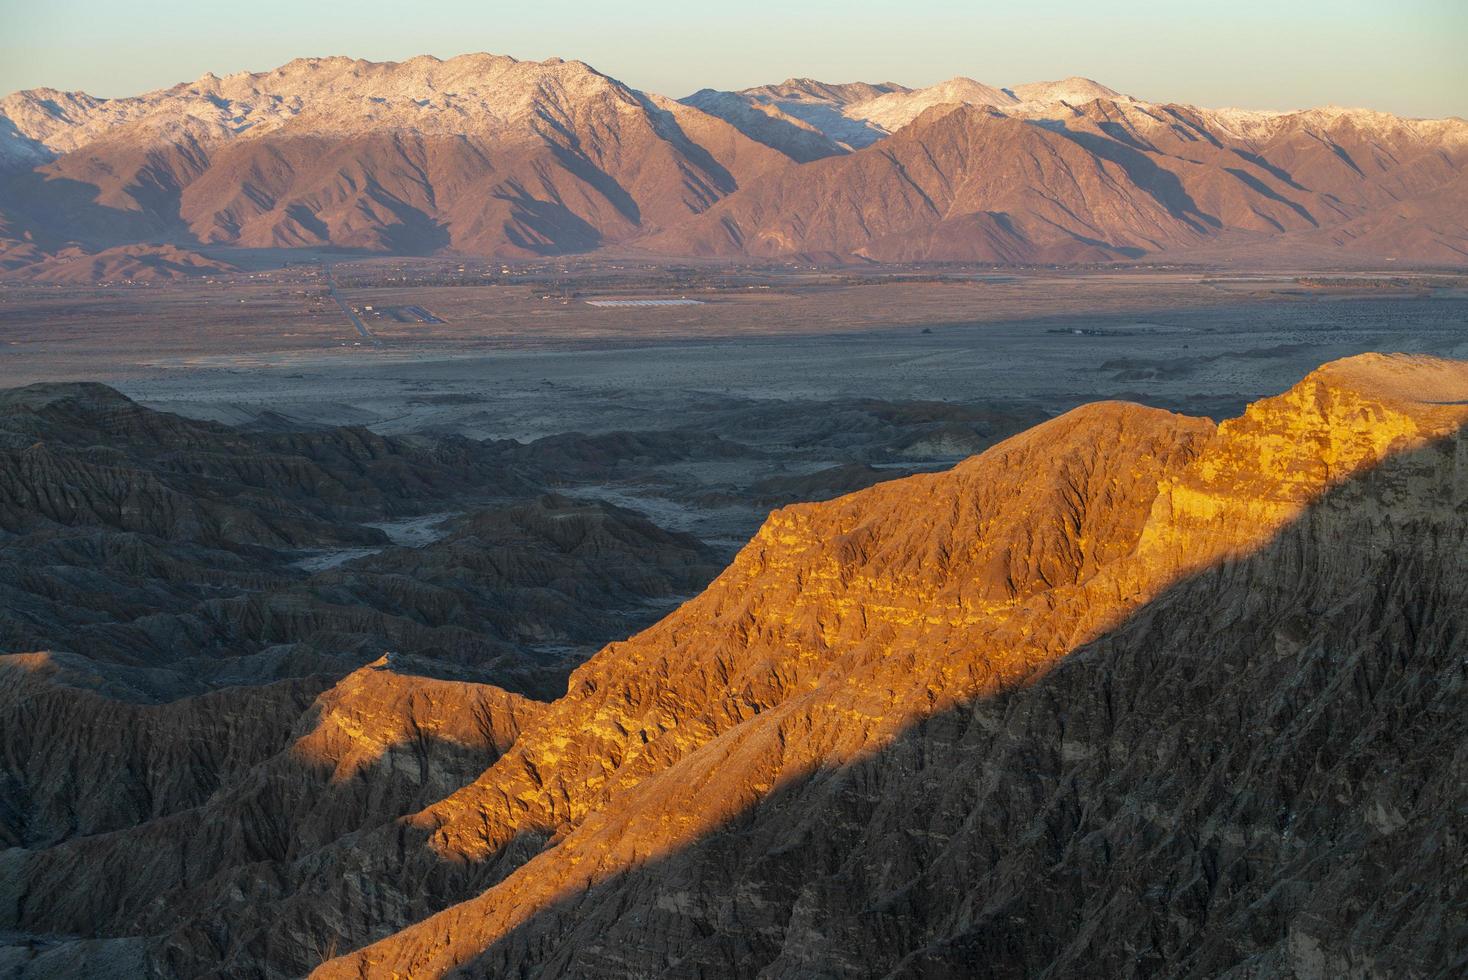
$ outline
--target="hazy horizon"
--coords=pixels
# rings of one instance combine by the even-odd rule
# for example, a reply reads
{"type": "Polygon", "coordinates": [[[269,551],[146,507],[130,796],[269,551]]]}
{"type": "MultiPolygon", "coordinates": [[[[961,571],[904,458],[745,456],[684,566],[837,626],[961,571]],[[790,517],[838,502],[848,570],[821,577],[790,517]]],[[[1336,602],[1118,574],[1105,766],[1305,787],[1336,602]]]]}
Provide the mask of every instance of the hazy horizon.
{"type": "Polygon", "coordinates": [[[157,0],[122,9],[92,0],[39,6],[0,0],[8,30],[0,48],[0,95],[27,88],[79,89],[101,97],[128,96],[216,73],[265,70],[299,57],[344,55],[378,61],[488,51],[526,59],[575,58],[640,89],[680,98],[702,87],[737,89],[803,75],[827,81],[893,81],[919,88],[958,75],[1005,85],[1081,74],[1139,98],[1258,109],[1287,109],[1328,104],[1361,106],[1412,116],[1468,116],[1468,72],[1459,49],[1468,32],[1468,11],[1445,0],[1414,0],[1389,9],[1378,3],[1305,1],[1287,9],[1255,0],[1178,15],[1179,5],[1154,2],[1113,3],[1099,10],[1074,0],[1043,0],[1020,12],[941,0],[917,0],[894,17],[889,5],[813,3],[793,12],[762,0],[741,4],[736,18],[656,0],[629,11],[560,0],[492,4],[440,3],[407,13],[380,0],[353,4],[329,2],[304,7],[275,0],[254,4],[245,17],[228,7],[157,0]]]}

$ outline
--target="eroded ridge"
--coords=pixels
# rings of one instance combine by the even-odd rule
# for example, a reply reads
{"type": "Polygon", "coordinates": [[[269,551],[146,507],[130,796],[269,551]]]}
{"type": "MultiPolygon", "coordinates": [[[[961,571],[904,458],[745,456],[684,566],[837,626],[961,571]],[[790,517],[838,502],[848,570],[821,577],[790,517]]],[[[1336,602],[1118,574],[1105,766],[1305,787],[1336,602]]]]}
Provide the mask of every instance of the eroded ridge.
{"type": "Polygon", "coordinates": [[[830,502],[780,509],[707,591],[646,632],[606,648],[574,674],[569,687],[478,780],[409,820],[446,862],[481,863],[528,836],[548,841],[538,855],[477,896],[320,969],[322,977],[537,971],[576,975],[683,974],[705,967],[792,977],[819,968],[857,975],[986,969],[1002,975],[1147,962],[1160,973],[1368,964],[1367,973],[1442,966],[1464,929],[1430,926],[1463,892],[1429,853],[1452,845],[1441,818],[1464,793],[1445,776],[1418,773],[1417,751],[1464,752],[1461,669],[1449,674],[1463,634],[1468,364],[1370,354],[1329,365],[1222,425],[1117,402],[1087,406],[1011,439],[945,473],[899,480],[830,502]],[[1432,881],[1411,907],[1397,891],[1407,881],[1379,870],[1394,854],[1432,881]],[[1420,792],[1390,772],[1398,764],[1423,777],[1420,792]],[[1373,874],[1386,891],[1360,893],[1373,874]],[[1185,912],[1161,923],[1170,901],[1185,912]]]}

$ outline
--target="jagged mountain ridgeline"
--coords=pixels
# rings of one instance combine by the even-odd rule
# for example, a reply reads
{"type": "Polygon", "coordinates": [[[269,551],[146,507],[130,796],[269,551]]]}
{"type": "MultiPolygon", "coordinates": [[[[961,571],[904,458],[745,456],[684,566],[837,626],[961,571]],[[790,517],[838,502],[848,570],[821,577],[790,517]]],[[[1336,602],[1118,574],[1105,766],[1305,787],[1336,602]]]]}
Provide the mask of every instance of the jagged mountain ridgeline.
{"type": "Polygon", "coordinates": [[[212,76],[132,98],[98,99],[79,92],[28,89],[0,99],[0,271],[58,282],[110,276],[164,278],[227,270],[216,247],[333,247],[394,254],[551,255],[615,247],[675,255],[795,257],[843,261],[1101,262],[1190,253],[1324,261],[1379,260],[1458,265],[1468,262],[1468,123],[1458,119],[1414,120],[1358,109],[1252,112],[1143,101],[1084,78],[1001,87],[960,78],[916,91],[894,83],[829,84],[804,78],[737,92],[704,90],[679,101],[638,91],[577,61],[522,62],[501,55],[377,63],[339,58],[301,59],[265,73],[212,76]]]}
{"type": "Polygon", "coordinates": [[[338,58],[300,60],[264,74],[215,77],[129,100],[96,100],[79,93],[27,91],[6,98],[2,109],[11,133],[5,206],[12,229],[23,228],[38,242],[72,238],[100,246],[163,238],[178,243],[282,246],[325,245],[416,255],[446,249],[498,254],[582,251],[675,222],[733,191],[740,181],[784,159],[778,152],[745,138],[724,121],[664,98],[638,92],[578,62],[519,62],[513,58],[479,55],[381,64],[338,58]]]}
{"type": "MultiPolygon", "coordinates": [[[[511,655],[422,645],[385,656],[331,649],[248,652],[229,683],[221,651],[191,650],[193,687],[126,648],[18,654],[0,659],[0,707],[8,737],[0,786],[0,932],[27,938],[0,947],[0,965],[18,975],[420,977],[1450,976],[1462,972],[1468,932],[1464,842],[1468,599],[1468,362],[1367,354],[1329,364],[1222,424],[1119,401],[1085,405],[1008,438],[948,470],[894,479],[835,499],[778,508],[716,578],[657,622],[601,647],[553,693],[496,679],[530,677],[511,655]]],[[[56,481],[47,505],[7,503],[7,530],[39,553],[83,532],[142,588],[168,593],[135,507],[107,508],[125,483],[183,494],[181,482],[224,478],[202,447],[231,439],[232,481],[245,486],[243,457],[283,453],[280,434],[210,427],[114,405],[105,424],[143,430],[171,452],[101,459],[89,392],[12,394],[6,432],[50,431],[51,455],[110,474],[56,481]]],[[[194,543],[223,574],[262,576],[251,591],[306,603],[349,592],[406,620],[401,549],[340,566],[350,581],[280,568],[309,534],[334,543],[396,504],[381,473],[327,429],[293,445],[295,457],[379,488],[285,521],[291,483],[273,479],[249,512],[297,538],[254,554],[231,540],[209,494],[192,484],[194,543]]],[[[468,573],[510,526],[491,508],[426,549],[455,549],[430,568],[459,582],[464,630],[531,656],[525,638],[487,628],[491,609],[536,585],[468,573]]],[[[696,577],[697,545],[604,510],[599,546],[562,549],[611,595],[630,553],[696,577]]],[[[445,487],[468,465],[533,483],[506,448],[385,443],[374,458],[426,452],[445,487]]],[[[36,560],[8,594],[86,587],[80,576],[36,560]]],[[[205,616],[190,610],[168,635],[199,644],[205,616]]],[[[542,499],[547,529],[580,503],[542,499]]],[[[166,596],[187,611],[208,599],[166,596]]],[[[638,579],[645,594],[677,587],[638,579]]]]}

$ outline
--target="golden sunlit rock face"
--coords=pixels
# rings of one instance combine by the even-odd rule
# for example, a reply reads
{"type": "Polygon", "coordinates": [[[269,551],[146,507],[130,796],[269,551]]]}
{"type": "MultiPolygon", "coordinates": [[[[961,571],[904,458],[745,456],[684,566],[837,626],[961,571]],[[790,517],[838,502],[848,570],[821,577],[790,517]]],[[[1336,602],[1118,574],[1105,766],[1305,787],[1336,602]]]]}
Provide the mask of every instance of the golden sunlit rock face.
{"type": "MultiPolygon", "coordinates": [[[[1308,975],[1433,973],[1464,937],[1461,879],[1444,879],[1443,855],[1464,856],[1441,817],[1465,801],[1460,780],[1416,772],[1429,745],[1447,770],[1466,746],[1462,709],[1467,477],[1468,364],[1370,354],[1321,367],[1289,391],[1221,424],[1123,403],[1093,404],[1043,424],[945,472],[894,481],[833,501],[779,509],[706,592],[635,638],[608,646],[573,675],[565,696],[526,718],[520,738],[474,782],[407,820],[442,863],[477,866],[527,838],[547,846],[477,896],[320,968],[319,976],[558,975],[1060,975],[1308,975]],[[1411,917],[1390,914],[1411,875],[1426,876],[1411,917]]],[[[334,737],[379,742],[370,719],[336,726],[334,737]]]]}
{"type": "Polygon", "coordinates": [[[425,757],[427,742],[448,743],[468,750],[503,752],[512,745],[522,728],[540,712],[541,704],[492,686],[395,673],[391,654],[351,674],[317,699],[315,726],[292,746],[293,756],[307,764],[329,764],[333,769],[333,782],[345,782],[357,777],[369,778],[371,768],[393,751],[425,757]]]}

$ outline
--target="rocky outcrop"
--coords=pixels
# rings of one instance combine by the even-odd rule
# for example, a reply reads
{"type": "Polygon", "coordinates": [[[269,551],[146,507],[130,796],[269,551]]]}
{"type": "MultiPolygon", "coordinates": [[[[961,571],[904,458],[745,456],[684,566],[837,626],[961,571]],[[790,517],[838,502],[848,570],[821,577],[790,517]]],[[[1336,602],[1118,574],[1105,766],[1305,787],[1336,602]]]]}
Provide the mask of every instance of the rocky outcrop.
{"type": "Polygon", "coordinates": [[[610,621],[625,609],[627,627],[644,618],[637,607],[684,598],[717,574],[709,550],[689,535],[665,531],[635,513],[607,504],[547,495],[522,504],[476,513],[431,546],[391,550],[370,562],[318,574],[309,585],[314,594],[430,625],[446,625],[519,642],[588,642],[614,628],[610,621]]]}
{"type": "Polygon", "coordinates": [[[384,534],[357,527],[349,535],[326,524],[367,521],[409,514],[473,491],[482,498],[525,492],[527,485],[466,443],[447,439],[427,447],[402,439],[387,439],[360,427],[276,433],[248,432],[144,408],[104,385],[79,383],[34,385],[0,393],[0,450],[8,458],[0,488],[0,527],[18,531],[44,521],[61,525],[96,525],[141,532],[223,548],[297,548],[323,544],[386,543],[384,534]]]}
{"type": "Polygon", "coordinates": [[[43,848],[69,839],[100,835],[202,806],[217,789],[286,747],[290,728],[325,685],[317,678],[215,693],[161,705],[134,705],[83,686],[88,678],[83,658],[44,654],[18,654],[0,657],[0,710],[4,711],[6,789],[3,840],[8,848],[43,848]]]}

